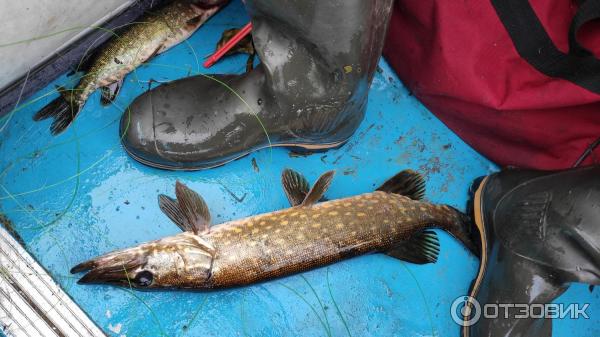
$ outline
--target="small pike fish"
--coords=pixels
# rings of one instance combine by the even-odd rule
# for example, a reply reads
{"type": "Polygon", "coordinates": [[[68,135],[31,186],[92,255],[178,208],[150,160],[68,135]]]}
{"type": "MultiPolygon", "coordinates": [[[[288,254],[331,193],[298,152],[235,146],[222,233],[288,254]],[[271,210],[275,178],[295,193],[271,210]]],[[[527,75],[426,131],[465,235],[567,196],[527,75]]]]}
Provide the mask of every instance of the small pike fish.
{"type": "Polygon", "coordinates": [[[144,15],[135,23],[130,26],[122,33],[108,41],[91,61],[85,75],[81,79],[74,89],[70,90],[59,87],[60,96],[47,105],[34,115],[33,119],[37,121],[53,117],[54,121],[51,126],[51,131],[53,135],[59,134],[71,124],[90,96],[96,89],[101,88],[102,92],[102,103],[106,105],[113,101],[117,95],[125,76],[150,58],[167,50],[183,41],[193,34],[201,25],[220,9],[222,1],[207,0],[203,1],[183,0],[176,0],[157,10],[144,15]]]}
{"type": "Polygon", "coordinates": [[[78,283],[100,283],[139,288],[208,289],[242,286],[300,272],[330,264],[340,260],[371,252],[382,252],[399,259],[420,264],[436,262],[439,251],[439,244],[436,233],[427,229],[437,227],[448,231],[474,253],[478,254],[472,230],[476,228],[468,217],[452,207],[420,201],[424,194],[424,180],[418,173],[409,170],[399,173],[373,192],[342,199],[319,202],[332,180],[333,171],[323,174],[311,189],[305,177],[289,169],[283,172],[282,183],[292,207],[284,210],[259,215],[210,227],[210,214],[207,206],[201,197],[177,181],[175,192],[176,200],[164,195],[159,196],[159,204],[162,211],[185,232],[180,234],[110,253],[82,263],[72,268],[71,273],[87,272],[78,283]]]}

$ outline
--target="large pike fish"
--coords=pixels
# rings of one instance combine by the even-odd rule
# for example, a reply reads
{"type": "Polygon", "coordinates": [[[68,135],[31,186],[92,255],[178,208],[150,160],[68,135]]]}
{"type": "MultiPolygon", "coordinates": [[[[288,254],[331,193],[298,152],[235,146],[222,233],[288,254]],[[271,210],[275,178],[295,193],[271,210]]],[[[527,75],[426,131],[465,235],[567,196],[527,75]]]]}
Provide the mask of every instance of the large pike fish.
{"type": "Polygon", "coordinates": [[[209,289],[240,286],[301,272],[365,253],[381,252],[402,260],[420,264],[436,262],[439,251],[439,244],[436,234],[429,228],[442,228],[450,233],[477,255],[476,246],[472,240],[478,234],[470,232],[475,228],[468,217],[452,207],[420,201],[424,194],[424,181],[418,173],[409,170],[401,172],[386,182],[374,192],[337,200],[319,202],[332,180],[333,170],[323,174],[310,190],[306,178],[291,170],[285,170],[282,175],[283,186],[292,207],[282,210],[210,226],[210,216],[207,205],[199,195],[178,182],[175,190],[176,200],[164,195],[159,196],[159,204],[164,213],[185,231],[180,234],[110,253],[79,264],[72,269],[72,273],[88,271],[78,283],[104,283],[129,287],[150,288],[209,289]]]}
{"type": "Polygon", "coordinates": [[[216,12],[226,0],[174,0],[158,10],[147,13],[117,36],[108,41],[94,57],[90,60],[84,75],[76,86],[72,89],[58,88],[60,96],[36,113],[33,118],[36,122],[53,116],[54,120],[51,126],[51,132],[55,135],[65,130],[73,121],[92,93],[100,87],[102,91],[102,103],[107,104],[113,101],[121,86],[125,76],[150,58],[165,51],[183,41],[193,34],[202,24],[216,12]]]}

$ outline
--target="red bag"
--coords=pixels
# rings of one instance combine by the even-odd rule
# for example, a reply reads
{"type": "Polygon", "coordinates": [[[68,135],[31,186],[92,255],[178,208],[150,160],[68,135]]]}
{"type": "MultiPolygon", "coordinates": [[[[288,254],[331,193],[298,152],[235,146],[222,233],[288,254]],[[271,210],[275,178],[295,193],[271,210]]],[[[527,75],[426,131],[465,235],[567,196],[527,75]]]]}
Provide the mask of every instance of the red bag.
{"type": "MultiPolygon", "coordinates": [[[[388,34],[384,55],[408,88],[436,115],[470,145],[493,161],[501,165],[548,169],[571,167],[580,156],[600,135],[600,23],[595,19],[600,18],[600,0],[588,0],[579,5],[569,0],[498,0],[424,1],[398,0],[395,5],[388,34]]],[[[590,163],[594,156],[589,156],[586,161],[590,163]]]]}

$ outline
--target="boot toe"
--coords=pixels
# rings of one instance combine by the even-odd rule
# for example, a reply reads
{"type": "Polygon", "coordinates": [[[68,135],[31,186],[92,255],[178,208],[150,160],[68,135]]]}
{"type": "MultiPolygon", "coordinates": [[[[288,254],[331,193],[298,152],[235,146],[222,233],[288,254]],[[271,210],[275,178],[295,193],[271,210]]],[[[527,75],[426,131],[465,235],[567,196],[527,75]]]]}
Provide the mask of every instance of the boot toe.
{"type": "Polygon", "coordinates": [[[158,150],[156,143],[154,116],[151,97],[152,93],[151,91],[142,95],[135,99],[122,116],[120,126],[120,133],[121,141],[125,149],[132,157],[141,162],[154,166],[158,166],[166,160],[158,150]]]}
{"type": "Polygon", "coordinates": [[[230,102],[222,98],[225,94],[219,86],[213,88],[214,82],[199,76],[174,81],[157,87],[136,98],[125,112],[121,120],[121,140],[126,151],[136,160],[144,164],[158,168],[178,170],[195,170],[218,166],[258,146],[265,141],[263,134],[255,130],[258,126],[255,116],[244,112],[246,106],[240,106],[237,101],[230,102]]]}

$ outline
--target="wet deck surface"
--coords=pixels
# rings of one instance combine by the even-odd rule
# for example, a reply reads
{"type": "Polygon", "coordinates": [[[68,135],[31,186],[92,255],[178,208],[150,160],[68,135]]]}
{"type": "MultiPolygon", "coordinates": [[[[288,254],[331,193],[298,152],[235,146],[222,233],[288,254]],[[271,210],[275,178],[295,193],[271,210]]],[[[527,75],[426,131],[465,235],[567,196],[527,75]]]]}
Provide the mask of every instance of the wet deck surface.
{"type": "MultiPolygon", "coordinates": [[[[371,90],[366,118],[352,139],[339,149],[307,156],[295,155],[284,149],[266,149],[216,169],[199,172],[169,172],[146,167],[129,158],[120,145],[118,123],[123,110],[135,97],[148,89],[150,80],[167,81],[206,71],[198,65],[211,53],[223,30],[244,25],[248,20],[242,5],[236,2],[219,13],[185,43],[154,59],[127,77],[125,85],[114,106],[100,107],[98,92],[93,95],[72,127],[58,137],[49,136],[49,122],[33,123],[30,116],[56,96],[53,85],[69,83],[66,75],[24,102],[15,112],[0,120],[0,211],[10,219],[26,243],[28,249],[87,313],[111,336],[458,336],[459,329],[451,319],[449,309],[453,300],[466,292],[476,269],[476,260],[448,235],[440,232],[441,252],[439,262],[433,265],[417,266],[380,255],[364,256],[299,275],[238,289],[210,292],[140,292],[104,286],[80,286],[68,271],[76,263],[105,252],[177,233],[179,229],[158,210],[157,194],[173,195],[175,179],[179,179],[203,195],[211,210],[215,223],[287,207],[287,201],[280,185],[280,173],[286,166],[302,172],[312,181],[325,170],[338,170],[327,198],[345,197],[369,191],[400,170],[412,168],[424,174],[427,181],[427,198],[434,202],[446,203],[464,209],[469,185],[473,179],[495,170],[494,166],[465,144],[410,95],[383,60],[371,90]]],[[[600,292],[577,284],[559,299],[565,302],[591,303],[589,320],[555,320],[555,336],[600,336],[600,292]]],[[[216,65],[211,71],[219,73],[244,72],[246,56],[235,56],[216,65]]]]}

